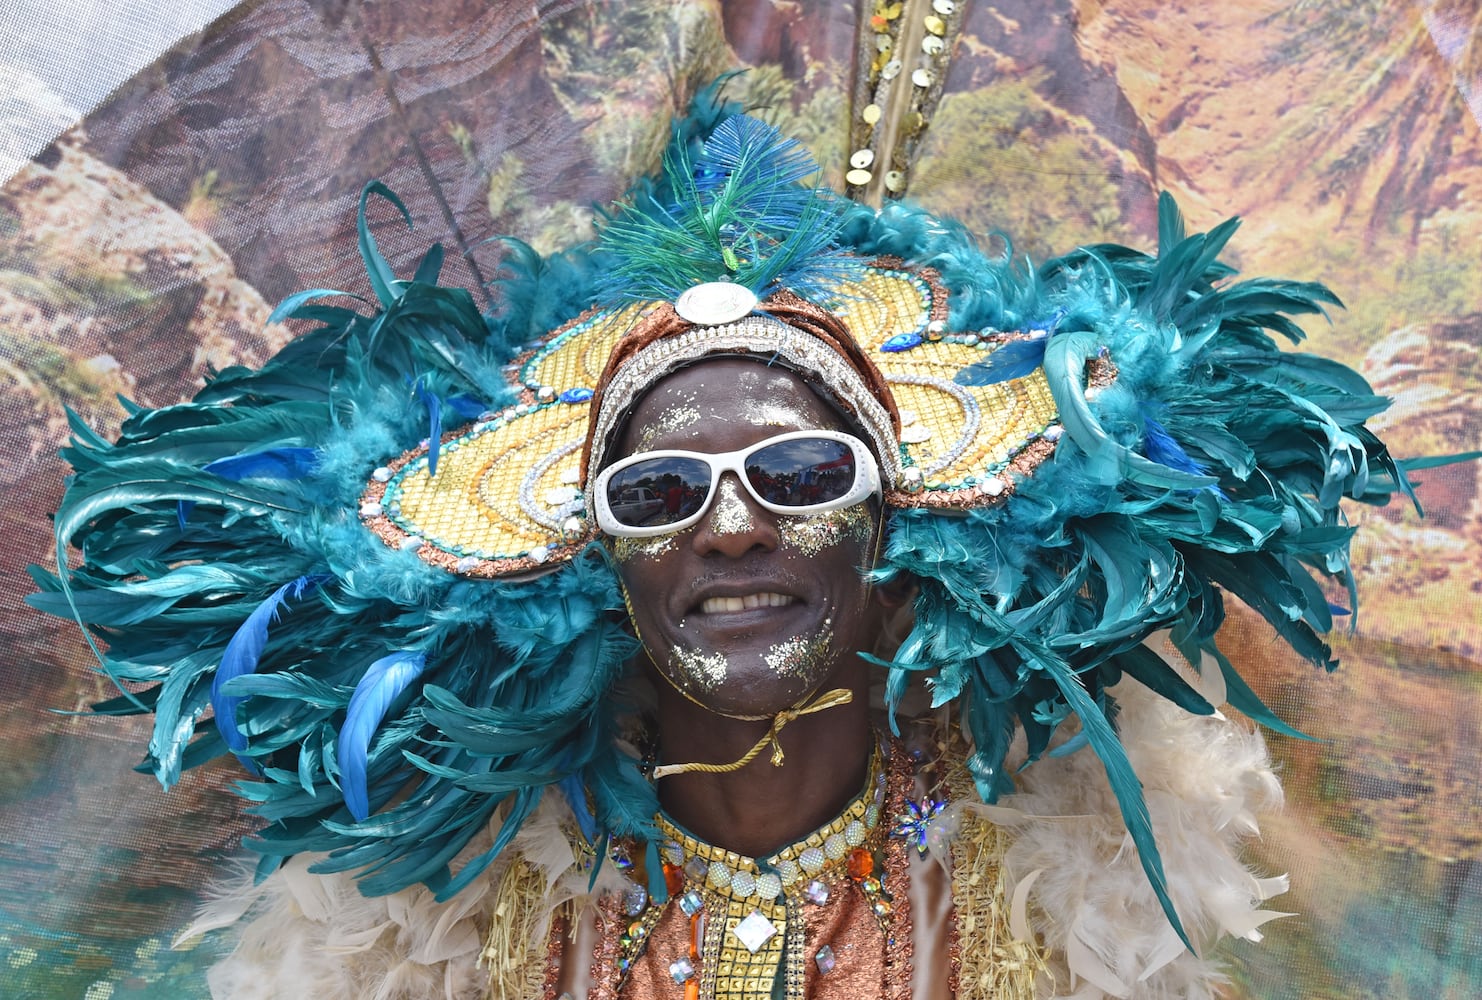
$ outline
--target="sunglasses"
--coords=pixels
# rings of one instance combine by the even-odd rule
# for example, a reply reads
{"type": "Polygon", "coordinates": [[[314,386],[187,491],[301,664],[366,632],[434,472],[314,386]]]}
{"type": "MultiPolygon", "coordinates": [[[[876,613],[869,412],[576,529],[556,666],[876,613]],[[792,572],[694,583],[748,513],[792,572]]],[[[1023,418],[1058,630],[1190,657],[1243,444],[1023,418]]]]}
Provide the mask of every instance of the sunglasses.
{"type": "Polygon", "coordinates": [[[734,472],[748,493],[763,508],[777,514],[805,514],[848,507],[880,491],[879,466],[863,441],[848,434],[825,429],[783,433],[737,451],[721,454],[668,450],[639,453],[618,461],[598,474],[594,487],[594,505],[598,527],[611,537],[649,537],[682,530],[699,522],[709,508],[723,473],[734,472]]]}

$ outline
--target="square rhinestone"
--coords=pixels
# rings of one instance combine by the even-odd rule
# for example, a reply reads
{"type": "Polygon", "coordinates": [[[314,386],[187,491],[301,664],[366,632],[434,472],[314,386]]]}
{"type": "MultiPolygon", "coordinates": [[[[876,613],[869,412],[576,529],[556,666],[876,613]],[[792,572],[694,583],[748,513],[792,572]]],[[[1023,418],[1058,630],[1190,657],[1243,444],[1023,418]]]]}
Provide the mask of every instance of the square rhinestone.
{"type": "Polygon", "coordinates": [[[669,969],[670,974],[676,984],[682,984],[694,977],[695,969],[693,964],[687,956],[682,956],[670,964],[669,969]]]}
{"type": "Polygon", "coordinates": [[[826,904],[830,896],[830,891],[827,884],[818,880],[813,880],[804,888],[804,895],[808,901],[819,906],[826,904]]]}
{"type": "Polygon", "coordinates": [[[750,952],[754,953],[764,946],[769,939],[777,933],[777,927],[758,910],[754,910],[751,914],[738,923],[733,933],[750,952]]]}
{"type": "Polygon", "coordinates": [[[831,946],[825,945],[816,953],[815,960],[820,973],[825,975],[832,971],[836,965],[836,958],[831,946]]]}
{"type": "Polygon", "coordinates": [[[679,906],[686,916],[692,917],[703,908],[703,897],[694,890],[689,890],[678,899],[679,906]]]}

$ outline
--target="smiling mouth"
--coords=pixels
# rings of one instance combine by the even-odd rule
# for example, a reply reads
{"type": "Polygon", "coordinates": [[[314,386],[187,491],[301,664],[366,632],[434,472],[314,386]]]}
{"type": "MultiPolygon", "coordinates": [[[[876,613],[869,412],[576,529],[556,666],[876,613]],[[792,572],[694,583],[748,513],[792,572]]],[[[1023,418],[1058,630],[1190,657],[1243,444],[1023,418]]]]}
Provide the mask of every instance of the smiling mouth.
{"type": "Polygon", "coordinates": [[[701,613],[710,614],[731,613],[770,607],[782,607],[794,604],[797,599],[791,596],[773,592],[761,592],[737,597],[714,597],[704,600],[700,607],[701,613]]]}

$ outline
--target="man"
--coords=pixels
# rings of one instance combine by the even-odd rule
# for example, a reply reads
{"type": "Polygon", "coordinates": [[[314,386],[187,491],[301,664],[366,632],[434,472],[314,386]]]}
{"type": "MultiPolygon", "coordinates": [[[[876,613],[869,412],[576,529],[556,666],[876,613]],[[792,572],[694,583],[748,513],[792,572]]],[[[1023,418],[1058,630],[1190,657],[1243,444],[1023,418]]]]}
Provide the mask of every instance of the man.
{"type": "MultiPolygon", "coordinates": [[[[812,163],[774,130],[741,115],[721,122],[694,153],[681,126],[664,176],[609,221],[599,245],[512,275],[507,307],[486,321],[463,292],[390,280],[362,218],[362,240],[383,310],[375,319],[318,307],[303,313],[325,321],[259,372],[227,371],[193,403],[136,419],[117,448],[84,441],[57,537],[87,541],[88,563],[53,602],[110,630],[106,665],[119,679],[167,682],[130,700],[158,715],[151,755],[161,779],[224,747],[262,778],[250,791],[266,824],[256,845],[280,871],[222,912],[260,908],[212,985],[222,995],[407,996],[1016,996],[1077,988],[1117,995],[1205,995],[1219,974],[1192,947],[1222,932],[1251,936],[1276,885],[1249,876],[1231,851],[1245,815],[1274,796],[1258,742],[1217,718],[1203,694],[1141,643],[1164,627],[1191,665],[1212,651],[1223,586],[1245,598],[1293,644],[1320,661],[1328,608],[1307,567],[1343,565],[1347,535],[1330,529],[1337,499],[1399,472],[1372,434],[1305,399],[1344,397],[1346,420],[1372,402],[1324,367],[1307,381],[1260,331],[1295,329],[1273,310],[1316,310],[1332,296],[1316,285],[1215,286],[1225,232],[1185,238],[1169,209],[1164,259],[1104,248],[1055,260],[1031,278],[986,257],[954,227],[907,208],[873,212],[798,184],[812,163]],[[1016,731],[1029,762],[1014,809],[987,805],[1016,787],[1007,762],[1016,731]],[[897,649],[883,648],[884,613],[910,604],[910,631],[897,649]],[[870,680],[883,680],[879,732],[922,720],[905,743],[871,729],[870,680]],[[684,487],[673,507],[655,491],[668,476],[684,487]],[[214,715],[186,757],[188,740],[209,701],[214,715]],[[444,432],[444,412],[474,418],[444,432]]],[[[1255,715],[1264,709],[1232,682],[1231,703],[1255,715]]]]}

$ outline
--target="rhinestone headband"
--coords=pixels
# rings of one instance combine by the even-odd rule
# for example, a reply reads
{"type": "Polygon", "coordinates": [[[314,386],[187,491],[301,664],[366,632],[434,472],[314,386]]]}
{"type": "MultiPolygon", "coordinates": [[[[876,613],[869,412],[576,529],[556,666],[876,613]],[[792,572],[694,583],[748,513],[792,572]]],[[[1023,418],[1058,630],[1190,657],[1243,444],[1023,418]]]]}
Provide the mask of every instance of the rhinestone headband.
{"type": "MultiPolygon", "coordinates": [[[[751,315],[732,323],[693,329],[685,333],[653,342],[629,359],[606,386],[590,434],[592,442],[585,471],[585,482],[592,482],[603,466],[607,451],[625,418],[640,397],[665,376],[690,363],[712,355],[750,355],[777,362],[826,388],[862,426],[881,463],[882,478],[893,488],[899,488],[902,471],[899,448],[889,411],[867,388],[856,371],[822,341],[769,316],[751,315]]],[[[586,498],[589,519],[594,517],[590,497],[586,498]]]]}

